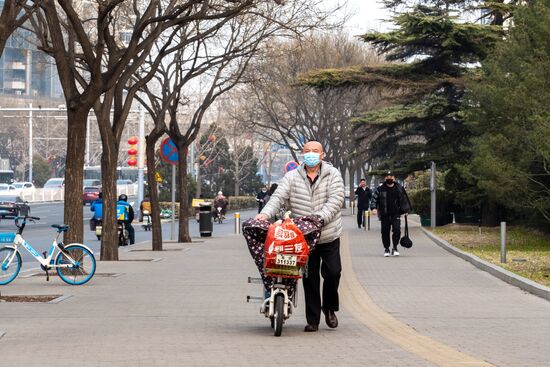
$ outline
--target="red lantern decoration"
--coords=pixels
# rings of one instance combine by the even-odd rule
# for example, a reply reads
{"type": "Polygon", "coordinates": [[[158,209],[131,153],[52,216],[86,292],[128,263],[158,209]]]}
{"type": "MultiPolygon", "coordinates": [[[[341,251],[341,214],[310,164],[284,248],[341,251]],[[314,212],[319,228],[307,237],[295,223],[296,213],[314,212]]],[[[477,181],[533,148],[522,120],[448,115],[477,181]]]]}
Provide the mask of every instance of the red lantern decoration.
{"type": "Polygon", "coordinates": [[[128,139],[128,143],[130,146],[127,152],[128,152],[129,158],[127,162],[129,166],[136,166],[137,164],[136,156],[138,152],[139,151],[135,148],[138,142],[138,138],[134,136],[128,139]]]}

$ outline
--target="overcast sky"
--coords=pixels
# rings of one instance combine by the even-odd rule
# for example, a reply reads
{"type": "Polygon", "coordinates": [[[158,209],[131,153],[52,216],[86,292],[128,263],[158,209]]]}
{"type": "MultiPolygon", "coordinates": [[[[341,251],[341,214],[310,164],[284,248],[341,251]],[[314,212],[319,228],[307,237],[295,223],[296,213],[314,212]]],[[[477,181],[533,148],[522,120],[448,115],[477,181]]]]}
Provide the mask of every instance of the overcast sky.
{"type": "MultiPolygon", "coordinates": [[[[349,12],[352,16],[347,25],[347,28],[351,34],[362,34],[369,30],[377,30],[381,31],[387,29],[389,23],[383,22],[384,19],[388,19],[389,13],[381,6],[381,1],[375,0],[347,0],[349,12]]],[[[326,0],[329,4],[332,0],[326,0]]]]}

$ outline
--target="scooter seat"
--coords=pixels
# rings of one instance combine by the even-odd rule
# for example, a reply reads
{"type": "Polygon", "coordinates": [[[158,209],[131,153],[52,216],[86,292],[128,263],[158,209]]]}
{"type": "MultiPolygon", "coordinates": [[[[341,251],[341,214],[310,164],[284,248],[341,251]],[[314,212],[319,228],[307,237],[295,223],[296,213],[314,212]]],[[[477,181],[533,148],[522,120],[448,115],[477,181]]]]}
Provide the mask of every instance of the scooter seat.
{"type": "Polygon", "coordinates": [[[51,225],[52,228],[56,228],[58,231],[59,232],[67,232],[69,229],[70,228],[69,225],[63,224],[55,224],[51,225]]]}

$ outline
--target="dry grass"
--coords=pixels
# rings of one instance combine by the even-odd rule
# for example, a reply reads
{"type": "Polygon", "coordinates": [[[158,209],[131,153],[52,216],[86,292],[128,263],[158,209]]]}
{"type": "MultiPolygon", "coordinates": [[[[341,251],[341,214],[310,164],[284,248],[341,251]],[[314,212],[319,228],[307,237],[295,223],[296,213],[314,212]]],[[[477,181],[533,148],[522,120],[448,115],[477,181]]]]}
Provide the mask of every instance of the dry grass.
{"type": "Polygon", "coordinates": [[[500,228],[490,228],[455,224],[436,228],[433,232],[460,249],[473,254],[485,260],[546,286],[550,286],[550,237],[535,230],[519,227],[509,227],[507,233],[507,264],[500,264],[500,228]]]}

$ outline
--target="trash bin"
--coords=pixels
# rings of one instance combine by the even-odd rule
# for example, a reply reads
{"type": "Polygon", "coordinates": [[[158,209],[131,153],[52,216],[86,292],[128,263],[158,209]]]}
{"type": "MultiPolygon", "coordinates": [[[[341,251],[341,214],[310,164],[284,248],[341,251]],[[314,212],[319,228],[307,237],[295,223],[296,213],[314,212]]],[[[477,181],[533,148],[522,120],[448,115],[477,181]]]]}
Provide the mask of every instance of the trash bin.
{"type": "Polygon", "coordinates": [[[201,237],[211,237],[213,229],[212,214],[212,207],[209,203],[207,204],[201,204],[199,207],[199,231],[201,237]]]}

